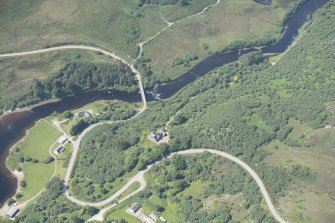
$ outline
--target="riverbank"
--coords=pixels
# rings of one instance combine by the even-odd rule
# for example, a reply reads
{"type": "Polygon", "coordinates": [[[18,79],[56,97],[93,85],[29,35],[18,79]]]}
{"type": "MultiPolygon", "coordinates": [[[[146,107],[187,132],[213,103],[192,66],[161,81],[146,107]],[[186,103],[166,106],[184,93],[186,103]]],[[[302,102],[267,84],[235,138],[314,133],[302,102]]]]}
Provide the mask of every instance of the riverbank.
{"type": "MultiPolygon", "coordinates": [[[[34,108],[34,112],[30,112],[32,116],[29,116],[29,112],[25,113],[31,118],[27,121],[32,121],[34,122],[28,122],[28,125],[19,126],[19,132],[26,129],[33,123],[37,120],[41,118],[45,117],[52,112],[56,111],[60,112],[63,110],[69,110],[69,107],[74,106],[73,104],[69,105],[65,105],[62,109],[56,108],[58,104],[56,103],[52,103],[46,104],[49,106],[41,106],[34,108]]],[[[75,47],[80,47],[80,49],[87,49],[101,52],[103,51],[97,48],[77,46],[65,46],[63,47],[58,47],[51,49],[47,50],[43,50],[33,51],[31,53],[27,52],[7,55],[5,56],[18,56],[44,52],[63,49],[71,48],[76,49],[75,47]]],[[[213,62],[214,66],[203,67],[206,68],[202,70],[200,65],[199,68],[199,72],[203,72],[203,75],[208,72],[208,70],[214,69],[221,64],[225,64],[233,61],[228,60],[222,61],[219,57],[218,60],[213,62]]],[[[172,95],[186,85],[196,80],[198,76],[192,72],[192,73],[187,74],[192,76],[191,82],[186,82],[190,80],[185,80],[185,82],[181,82],[182,84],[179,89],[176,88],[172,89],[168,89],[172,95]]],[[[15,127],[13,132],[13,123],[9,122],[8,125],[3,127],[4,130],[10,130],[7,132],[13,135],[10,135],[16,139],[21,135],[12,133],[15,133],[15,127]]],[[[146,106],[146,101],[143,87],[141,82],[139,82],[140,89],[141,93],[141,97],[144,106],[143,111],[145,110],[146,106]]],[[[27,119],[27,117],[21,117],[21,120],[12,120],[13,122],[15,121],[21,125],[20,121],[25,122],[27,119]]],[[[140,74],[135,69],[133,65],[130,65],[131,68],[137,72],[136,75],[140,80],[140,74]]],[[[72,100],[77,103],[77,97],[72,100]]],[[[64,99],[58,102],[60,103],[64,103],[64,99]]],[[[13,142],[9,136],[9,143],[13,142]]],[[[85,98],[86,102],[91,99],[85,98]]],[[[95,97],[93,100],[97,100],[95,97]]],[[[17,113],[13,116],[20,113],[17,113]]],[[[207,64],[203,64],[204,66],[207,64]]],[[[24,113],[26,112],[21,112],[24,113]]],[[[5,182],[7,181],[2,181],[5,182]]],[[[107,52],[109,54],[111,54],[107,52]]]]}
{"type": "Polygon", "coordinates": [[[54,102],[60,101],[62,99],[55,98],[54,99],[50,99],[40,102],[36,104],[20,108],[14,108],[16,109],[12,111],[10,110],[3,112],[2,116],[1,114],[0,117],[0,122],[1,120],[1,119],[6,117],[7,116],[11,114],[27,111],[29,111],[33,109],[42,105],[43,105],[54,102]]]}

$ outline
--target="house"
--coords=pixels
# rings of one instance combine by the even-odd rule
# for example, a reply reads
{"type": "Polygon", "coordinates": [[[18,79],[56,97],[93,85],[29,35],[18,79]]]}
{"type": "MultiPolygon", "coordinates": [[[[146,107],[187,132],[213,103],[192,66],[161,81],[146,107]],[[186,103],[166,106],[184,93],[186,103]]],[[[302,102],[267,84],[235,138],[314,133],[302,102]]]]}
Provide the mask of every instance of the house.
{"type": "Polygon", "coordinates": [[[162,137],[166,137],[167,136],[167,132],[162,130],[161,131],[160,129],[159,134],[161,134],[162,137]]]}
{"type": "Polygon", "coordinates": [[[160,217],[160,220],[164,223],[168,222],[166,221],[168,220],[166,220],[162,217],[160,217]]]}
{"type": "Polygon", "coordinates": [[[162,139],[162,135],[160,133],[152,132],[151,131],[150,138],[156,141],[157,142],[161,140],[162,139]]]}
{"type": "Polygon", "coordinates": [[[19,209],[17,207],[13,206],[13,208],[12,206],[6,214],[7,216],[11,218],[15,217],[15,216],[19,211],[19,209]]]}
{"type": "Polygon", "coordinates": [[[131,210],[134,214],[135,213],[140,209],[141,205],[139,203],[135,203],[131,208],[131,210]]]}
{"type": "Polygon", "coordinates": [[[59,137],[57,141],[59,144],[63,144],[69,139],[64,135],[62,136],[60,138],[59,137]]]}
{"type": "Polygon", "coordinates": [[[60,154],[64,152],[65,151],[65,147],[61,146],[62,147],[58,147],[55,151],[56,154],[60,154]]]}
{"type": "Polygon", "coordinates": [[[167,136],[167,132],[162,130],[161,129],[158,133],[156,132],[151,132],[150,134],[150,138],[156,142],[158,142],[163,139],[163,138],[167,136]]]}
{"type": "Polygon", "coordinates": [[[157,222],[158,218],[154,213],[152,213],[149,215],[149,219],[150,218],[155,222],[157,222]]]}
{"type": "Polygon", "coordinates": [[[80,111],[74,114],[74,118],[76,118],[76,119],[81,117],[88,118],[92,115],[91,114],[89,111],[85,110],[84,111],[80,111]]]}

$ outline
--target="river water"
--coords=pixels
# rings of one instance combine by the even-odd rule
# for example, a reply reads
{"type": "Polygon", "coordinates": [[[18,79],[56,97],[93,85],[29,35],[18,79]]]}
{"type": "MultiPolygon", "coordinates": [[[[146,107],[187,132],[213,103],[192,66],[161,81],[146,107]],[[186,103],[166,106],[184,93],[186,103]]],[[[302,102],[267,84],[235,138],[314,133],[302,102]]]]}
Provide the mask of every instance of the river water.
{"type": "MultiPolygon", "coordinates": [[[[12,146],[26,135],[26,131],[35,125],[37,121],[50,115],[54,112],[60,113],[69,110],[79,108],[89,103],[99,100],[113,100],[115,99],[130,102],[140,102],[141,98],[139,93],[130,93],[115,91],[111,94],[106,91],[98,91],[80,94],[79,96],[68,97],[56,102],[53,102],[35,107],[29,111],[25,111],[9,114],[0,120],[0,208],[6,200],[15,194],[17,186],[17,180],[6,167],[5,162],[12,146]]],[[[169,82],[158,86],[155,93],[162,99],[168,98],[187,85],[193,82],[198,78],[219,67],[232,62],[237,61],[240,56],[249,52],[256,51],[256,49],[246,49],[233,51],[211,56],[201,62],[175,80],[169,82]]],[[[298,33],[299,29],[316,10],[330,0],[308,0],[304,5],[299,8],[296,12],[287,22],[287,28],[282,38],[276,43],[261,49],[262,53],[282,53],[289,47],[298,33]]],[[[149,95],[147,95],[150,100],[154,99],[149,95]]]]}

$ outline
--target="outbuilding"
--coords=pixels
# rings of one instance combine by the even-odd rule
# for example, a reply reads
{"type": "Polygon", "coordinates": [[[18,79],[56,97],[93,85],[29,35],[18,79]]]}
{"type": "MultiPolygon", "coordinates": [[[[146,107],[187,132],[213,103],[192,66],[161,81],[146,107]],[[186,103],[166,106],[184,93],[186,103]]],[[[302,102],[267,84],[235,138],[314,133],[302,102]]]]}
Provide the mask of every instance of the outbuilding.
{"type": "Polygon", "coordinates": [[[160,219],[163,223],[166,223],[168,221],[161,216],[160,219]]]}
{"type": "Polygon", "coordinates": [[[57,154],[60,154],[64,152],[65,151],[65,147],[61,146],[59,147],[55,150],[56,155],[57,154]]]}
{"type": "Polygon", "coordinates": [[[17,207],[13,206],[13,208],[12,206],[6,214],[8,217],[13,218],[14,218],[19,211],[19,209],[17,207]]]}
{"type": "Polygon", "coordinates": [[[154,213],[152,213],[148,216],[155,222],[157,222],[158,218],[154,213]]]}
{"type": "Polygon", "coordinates": [[[131,210],[134,214],[135,213],[140,209],[141,205],[139,203],[135,203],[131,208],[131,210]]]}
{"type": "Polygon", "coordinates": [[[58,138],[57,142],[60,144],[64,144],[68,139],[65,135],[63,135],[59,138],[58,138]]]}

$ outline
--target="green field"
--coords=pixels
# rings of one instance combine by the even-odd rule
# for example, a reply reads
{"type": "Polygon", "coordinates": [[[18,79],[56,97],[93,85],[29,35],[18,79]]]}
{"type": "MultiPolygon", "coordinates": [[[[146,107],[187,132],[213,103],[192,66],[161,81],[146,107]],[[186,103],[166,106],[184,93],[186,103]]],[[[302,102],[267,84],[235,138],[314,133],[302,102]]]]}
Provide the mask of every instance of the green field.
{"type": "Polygon", "coordinates": [[[89,52],[81,50],[64,50],[60,51],[43,54],[31,55],[28,57],[20,57],[0,60],[0,93],[8,95],[15,93],[19,89],[21,90],[29,87],[33,79],[45,79],[52,74],[59,71],[62,68],[69,62],[80,61],[100,62],[109,63],[115,63],[115,60],[114,60],[102,55],[99,55],[93,52],[89,52]]]}
{"type": "Polygon", "coordinates": [[[272,155],[268,157],[266,161],[272,165],[275,165],[289,167],[296,164],[299,164],[310,168],[313,173],[316,174],[316,180],[307,181],[298,181],[295,186],[290,188],[289,192],[285,196],[279,200],[280,208],[283,214],[289,222],[330,222],[335,213],[334,191],[335,177],[334,170],[335,154],[334,150],[335,140],[335,129],[321,129],[309,133],[307,138],[303,138],[306,140],[306,144],[311,144],[312,146],[307,148],[303,147],[297,148],[292,147],[278,143],[278,150],[272,150],[270,145],[268,148],[272,155]]]}
{"type": "Polygon", "coordinates": [[[109,212],[108,213],[106,216],[107,221],[113,221],[123,219],[127,221],[129,223],[138,223],[142,222],[140,221],[135,217],[127,213],[126,210],[131,207],[132,204],[131,201],[127,201],[126,203],[121,204],[117,207],[113,209],[109,212]]]}
{"type": "Polygon", "coordinates": [[[55,166],[55,162],[44,163],[50,156],[49,151],[54,144],[57,138],[60,134],[51,124],[47,122],[42,120],[34,127],[30,130],[27,136],[24,141],[18,144],[14,149],[10,156],[8,157],[7,164],[12,170],[22,167],[24,176],[23,178],[26,182],[26,186],[21,188],[20,193],[24,196],[18,200],[21,202],[28,200],[37,194],[47,183],[50,179],[53,173],[55,166]],[[24,162],[20,161],[24,159],[24,162]]]}
{"type": "MultiPolygon", "coordinates": [[[[144,56],[152,59],[150,65],[154,73],[154,77],[156,81],[165,81],[176,78],[182,74],[191,67],[208,56],[211,53],[220,51],[229,45],[237,41],[244,41],[251,42],[256,40],[278,38],[281,36],[281,24],[289,9],[286,4],[275,4],[279,7],[274,7],[261,5],[249,0],[226,0],[207,11],[204,15],[180,22],[171,28],[151,42],[144,48],[144,56]],[[176,58],[184,58],[188,52],[198,56],[198,60],[191,61],[187,66],[182,65],[172,66],[173,62],[176,58]],[[205,50],[204,45],[207,46],[205,50]]],[[[290,5],[299,1],[297,0],[290,0],[290,5]]]]}
{"type": "MultiPolygon", "coordinates": [[[[157,33],[167,25],[164,21],[163,17],[172,22],[200,12],[207,6],[213,4],[217,0],[193,0],[185,7],[148,5],[139,7],[136,0],[116,0],[110,1],[104,0],[88,3],[77,0],[65,1],[38,0],[19,4],[15,1],[6,1],[0,14],[0,51],[7,52],[27,50],[40,48],[57,43],[84,43],[95,44],[108,49],[117,53],[127,60],[133,61],[138,52],[137,44],[157,33]]],[[[191,66],[208,56],[212,52],[220,51],[234,42],[242,40],[251,41],[277,38],[281,35],[282,22],[288,12],[298,0],[282,0],[274,1],[274,6],[265,6],[249,0],[226,0],[205,12],[204,15],[188,19],[177,24],[149,43],[145,46],[144,55],[153,61],[149,64],[154,72],[153,76],[145,80],[152,84],[156,81],[166,81],[178,77],[191,66]],[[188,52],[197,55],[198,59],[190,62],[187,66],[171,66],[174,59],[185,57],[188,52]]]]}

